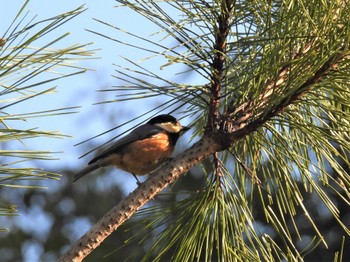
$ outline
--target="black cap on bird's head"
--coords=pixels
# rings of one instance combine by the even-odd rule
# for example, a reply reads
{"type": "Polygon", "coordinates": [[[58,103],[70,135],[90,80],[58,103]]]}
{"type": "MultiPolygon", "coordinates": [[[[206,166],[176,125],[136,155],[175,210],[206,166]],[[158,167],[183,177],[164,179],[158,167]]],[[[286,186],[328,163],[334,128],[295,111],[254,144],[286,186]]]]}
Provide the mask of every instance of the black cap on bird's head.
{"type": "Polygon", "coordinates": [[[163,115],[159,115],[154,117],[147,122],[150,124],[156,124],[167,123],[171,123],[176,124],[177,120],[176,118],[168,114],[161,114],[163,115]]]}
{"type": "Polygon", "coordinates": [[[172,133],[176,133],[181,134],[185,132],[191,128],[184,126],[182,126],[176,118],[168,114],[161,114],[163,115],[159,115],[149,120],[147,123],[152,125],[156,125],[162,128],[168,132],[172,133]]]}

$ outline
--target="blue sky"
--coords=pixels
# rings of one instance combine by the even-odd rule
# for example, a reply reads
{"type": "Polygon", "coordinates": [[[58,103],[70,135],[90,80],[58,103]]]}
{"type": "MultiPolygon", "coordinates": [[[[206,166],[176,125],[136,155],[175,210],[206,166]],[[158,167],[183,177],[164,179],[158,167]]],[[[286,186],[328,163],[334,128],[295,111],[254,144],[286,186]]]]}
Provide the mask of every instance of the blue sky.
{"type": "MultiPolygon", "coordinates": [[[[111,75],[118,75],[115,71],[115,64],[130,67],[122,57],[141,63],[144,67],[176,81],[191,81],[191,78],[175,75],[177,69],[182,72],[182,67],[173,66],[165,68],[160,68],[167,60],[160,58],[141,60],[151,54],[112,41],[87,31],[86,29],[99,32],[124,42],[135,43],[136,39],[131,37],[126,34],[101,24],[93,19],[98,19],[141,36],[154,39],[161,38],[160,34],[153,35],[159,28],[129,9],[122,7],[114,7],[118,4],[115,0],[99,1],[89,0],[85,1],[75,0],[48,1],[31,0],[25,10],[29,11],[28,19],[35,17],[36,22],[76,8],[84,4],[87,10],[50,34],[43,39],[44,43],[51,41],[56,37],[70,31],[69,36],[57,45],[58,48],[76,44],[92,43],[88,48],[97,50],[95,55],[96,59],[81,61],[76,65],[92,69],[89,72],[57,81],[52,85],[57,85],[58,93],[49,95],[45,98],[34,99],[26,102],[23,108],[15,108],[24,112],[30,112],[72,106],[81,106],[79,113],[68,116],[58,116],[45,119],[41,118],[19,123],[21,128],[38,128],[42,130],[58,130],[72,138],[64,139],[34,139],[26,141],[25,146],[18,142],[14,142],[14,148],[21,147],[31,150],[46,150],[64,152],[53,155],[60,160],[39,162],[35,165],[51,171],[57,171],[62,167],[81,168],[93,155],[78,159],[84,153],[87,147],[74,145],[86,139],[90,138],[114,127],[155,107],[161,103],[158,99],[136,100],[130,102],[95,105],[95,103],[115,98],[115,92],[95,92],[99,89],[111,88],[121,82],[111,75]]],[[[24,1],[6,1],[0,10],[0,33],[7,29],[24,1]]],[[[116,183],[122,182],[125,186],[125,193],[129,192],[135,187],[134,178],[118,170],[118,176],[114,177],[116,183]]],[[[102,144],[124,131],[128,126],[109,133],[96,139],[95,143],[102,144]]],[[[59,182],[55,181],[46,181],[47,185],[50,189],[59,182]]],[[[147,43],[142,42],[142,47],[153,48],[147,43]]],[[[171,39],[166,39],[164,43],[174,44],[171,39]]],[[[63,179],[71,179],[63,176],[63,179]]],[[[188,124],[185,120],[184,124],[188,124]]]]}
{"type": "MultiPolygon", "coordinates": [[[[66,32],[72,33],[58,45],[62,46],[75,44],[94,43],[88,47],[97,50],[95,57],[99,59],[80,61],[78,65],[92,69],[92,71],[56,82],[58,89],[58,94],[50,95],[43,101],[33,100],[26,103],[24,111],[36,111],[51,108],[59,108],[69,106],[81,106],[79,113],[69,116],[60,116],[52,118],[46,121],[33,119],[26,123],[20,123],[28,128],[38,127],[43,130],[59,130],[64,134],[72,136],[74,138],[61,140],[28,141],[27,146],[31,149],[42,149],[54,151],[63,151],[64,153],[56,156],[62,159],[52,165],[65,166],[83,165],[88,159],[78,160],[82,152],[79,147],[74,147],[73,145],[102,132],[127,120],[156,105],[156,101],[149,100],[118,104],[93,105],[94,103],[115,98],[115,94],[110,92],[96,93],[96,89],[109,88],[119,83],[117,79],[112,77],[115,68],[114,64],[126,65],[122,57],[137,61],[148,55],[139,51],[96,35],[84,29],[101,32],[119,40],[130,42],[135,40],[122,33],[94,21],[93,18],[99,19],[148,38],[157,28],[138,15],[126,8],[115,8],[117,2],[112,0],[104,1],[76,1],[63,0],[46,2],[37,0],[32,0],[26,8],[29,12],[28,18],[38,16],[34,20],[38,21],[73,9],[84,4],[87,10],[79,16],[70,21],[42,41],[48,41],[66,32]],[[115,115],[113,119],[109,119],[111,114],[115,115]],[[104,110],[105,114],[101,114],[101,110],[104,110]]],[[[0,11],[0,19],[1,31],[5,30],[17,12],[24,1],[6,1],[0,11]]],[[[143,62],[143,66],[152,66],[157,71],[162,64],[161,60],[158,66],[153,60],[143,62]]],[[[109,139],[123,130],[117,130],[112,133],[98,139],[101,143],[109,139]]],[[[165,75],[167,70],[162,70],[165,75]]]]}
{"type": "MultiPolygon", "coordinates": [[[[144,19],[125,8],[113,8],[117,3],[113,0],[97,1],[89,0],[83,1],[77,0],[73,1],[69,0],[52,1],[32,0],[25,9],[29,11],[28,20],[36,16],[35,22],[76,8],[84,4],[88,10],[47,36],[43,41],[47,42],[66,32],[72,33],[64,41],[60,42],[57,47],[64,47],[68,45],[90,43],[89,49],[99,49],[95,56],[99,59],[81,61],[77,65],[93,69],[87,73],[61,80],[56,82],[58,93],[49,95],[28,101],[14,109],[24,112],[31,112],[70,106],[81,106],[79,113],[68,116],[60,116],[44,119],[32,119],[27,122],[13,123],[13,127],[17,125],[24,129],[37,127],[41,130],[59,130],[64,134],[72,136],[72,138],[62,139],[34,139],[26,141],[25,145],[15,142],[12,147],[18,149],[59,151],[64,152],[55,156],[60,160],[36,162],[37,167],[57,171],[62,167],[82,167],[91,156],[78,160],[84,149],[73,145],[107,130],[129,119],[139,115],[146,110],[154,107],[160,103],[155,100],[138,101],[130,103],[95,105],[93,103],[115,98],[113,92],[97,93],[96,90],[104,88],[110,88],[118,83],[118,79],[111,77],[116,67],[112,64],[126,64],[122,57],[137,61],[149,55],[127,47],[91,33],[84,29],[88,29],[106,34],[112,37],[129,42],[134,40],[116,30],[111,29],[93,20],[93,18],[99,19],[148,38],[157,29],[144,19]]],[[[28,229],[30,233],[35,234],[38,229],[36,223],[40,217],[41,230],[49,230],[52,221],[39,210],[30,210],[26,213],[19,207],[21,216],[14,218],[15,224],[28,229]],[[27,223],[26,221],[37,221],[33,224],[27,223]]],[[[0,35],[6,30],[17,13],[24,1],[3,1],[0,11],[0,35]]],[[[136,187],[135,178],[118,170],[113,182],[122,183],[126,194],[136,187]]],[[[35,262],[42,250],[34,245],[30,245],[24,251],[23,257],[35,262]]],[[[103,143],[123,131],[119,129],[97,139],[96,143],[103,143]]],[[[152,61],[143,61],[143,65],[159,71],[163,61],[156,62],[152,61]]],[[[44,185],[53,190],[58,187],[61,181],[45,181],[44,185]]],[[[162,73],[174,78],[174,68],[162,69],[162,73]]],[[[1,220],[1,227],[11,227],[11,223],[1,220]]],[[[88,229],[89,224],[83,225],[79,232],[83,232],[88,229]]],[[[96,180],[97,188],[105,186],[96,180]]],[[[63,176],[63,180],[70,178],[63,176]]],[[[107,186],[113,186],[112,182],[107,186]]]]}
{"type": "MultiPolygon", "coordinates": [[[[91,105],[96,102],[97,97],[95,90],[101,88],[101,85],[108,86],[113,82],[111,75],[113,71],[112,63],[117,59],[118,53],[111,54],[109,50],[114,49],[112,42],[87,32],[85,29],[99,30],[100,25],[92,20],[93,17],[103,19],[113,17],[117,8],[112,8],[116,1],[104,1],[104,5],[98,5],[97,1],[70,1],[66,0],[58,1],[50,1],[50,4],[43,4],[43,1],[38,1],[32,0],[26,8],[29,12],[28,19],[37,16],[34,20],[38,21],[76,8],[84,3],[88,10],[44,38],[43,41],[47,42],[66,32],[71,32],[69,36],[56,46],[59,47],[76,44],[94,43],[87,48],[96,49],[100,49],[95,56],[101,59],[87,60],[78,62],[79,66],[90,68],[94,71],[61,80],[55,83],[58,87],[58,94],[47,95],[47,100],[34,99],[26,103],[24,111],[35,111],[47,108],[57,108],[69,106],[81,106],[80,113],[69,116],[71,117],[60,116],[45,120],[41,119],[34,119],[22,124],[26,124],[28,128],[37,127],[44,130],[60,130],[62,133],[73,136],[73,139],[57,140],[47,139],[39,144],[37,141],[27,142],[29,147],[44,143],[46,147],[53,151],[64,151],[66,155],[57,155],[64,160],[67,160],[66,154],[71,158],[77,157],[77,148],[71,146],[81,140],[103,131],[107,128],[103,121],[103,117],[93,119],[94,123],[93,128],[88,122],[84,120],[85,114],[91,114],[99,109],[91,105]],[[84,121],[84,131],[83,133],[80,125],[80,121],[84,121]]],[[[5,30],[16,14],[20,7],[23,1],[6,1],[6,5],[1,7],[0,16],[1,31],[5,30]]],[[[75,165],[76,163],[67,161],[65,165],[75,165]]]]}

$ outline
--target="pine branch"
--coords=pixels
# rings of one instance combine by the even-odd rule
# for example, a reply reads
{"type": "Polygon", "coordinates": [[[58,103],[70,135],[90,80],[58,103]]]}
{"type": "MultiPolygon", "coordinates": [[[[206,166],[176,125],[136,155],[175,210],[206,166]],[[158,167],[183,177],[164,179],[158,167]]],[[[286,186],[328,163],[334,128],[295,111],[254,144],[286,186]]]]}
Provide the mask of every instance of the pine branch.
{"type": "MultiPolygon", "coordinates": [[[[225,138],[231,141],[230,137],[232,137],[232,141],[235,140],[236,135],[232,135],[236,132],[241,132],[245,133],[249,130],[253,129],[257,129],[258,126],[277,115],[281,112],[289,105],[296,102],[300,97],[308,91],[315,85],[319,83],[326,78],[328,73],[336,68],[342,60],[342,59],[346,57],[350,51],[348,47],[344,45],[338,52],[336,52],[326,60],[322,66],[314,73],[314,75],[307,79],[292,93],[287,96],[280,93],[284,91],[281,88],[285,83],[288,78],[289,74],[293,69],[293,64],[291,63],[281,68],[276,79],[266,81],[262,89],[266,91],[257,99],[251,99],[244,103],[238,106],[231,105],[223,116],[221,126],[226,129],[229,135],[225,138]],[[276,96],[280,95],[283,99],[278,102],[280,103],[270,103],[271,99],[276,96]],[[246,130],[241,128],[246,125],[246,130]]],[[[293,59],[299,59],[309,51],[313,43],[309,43],[301,52],[297,52],[293,59]]]]}
{"type": "Polygon", "coordinates": [[[84,258],[103,242],[103,240],[107,237],[134,214],[138,210],[162,190],[169,184],[177,179],[188,171],[192,167],[213,153],[220,150],[219,145],[210,137],[203,137],[203,138],[182,154],[163,166],[161,169],[153,173],[151,177],[137,188],[127,197],[107,213],[83,236],[74,244],[71,246],[70,250],[61,257],[58,261],[80,261],[84,258]]]}
{"type": "MultiPolygon", "coordinates": [[[[26,189],[43,188],[35,185],[37,180],[54,179],[59,179],[60,174],[51,172],[39,167],[33,160],[46,161],[56,159],[52,155],[58,153],[46,150],[34,150],[25,146],[28,139],[39,138],[64,138],[69,137],[57,131],[44,131],[36,127],[24,127],[32,124],[28,120],[32,118],[40,118],[75,113],[71,110],[77,107],[50,108],[50,104],[45,96],[57,92],[56,87],[49,87],[58,80],[86,72],[87,68],[81,67],[75,63],[79,60],[88,59],[93,53],[85,48],[89,44],[79,44],[68,46],[61,44],[63,39],[70,33],[60,33],[58,28],[86,10],[82,6],[70,11],[38,21],[35,17],[29,19],[29,12],[25,9],[30,0],[25,0],[12,21],[3,21],[2,27],[3,31],[0,40],[0,96],[1,100],[0,113],[0,142],[11,145],[9,150],[0,150],[0,155],[2,159],[0,166],[0,187],[13,189],[18,188],[26,189]],[[25,103],[29,100],[35,100],[40,110],[32,112],[32,106],[25,103]],[[24,126],[24,121],[28,121],[24,126]]],[[[13,216],[17,211],[14,205],[6,204],[6,194],[0,200],[0,215],[13,216]]]]}
{"type": "MultiPolygon", "coordinates": [[[[255,131],[262,126],[270,119],[283,111],[289,105],[294,103],[314,85],[320,82],[327,74],[331,70],[339,63],[344,56],[344,53],[336,53],[327,60],[321,68],[287,99],[282,100],[279,104],[265,112],[261,113],[258,118],[254,116],[254,120],[249,121],[253,116],[254,108],[253,101],[248,102],[240,106],[239,114],[231,115],[225,119],[225,127],[228,122],[233,123],[229,129],[218,131],[205,136],[198,142],[184,152],[184,153],[165,165],[160,170],[155,172],[151,177],[99,220],[93,227],[72,246],[68,252],[61,257],[58,261],[80,261],[101,244],[103,240],[107,237],[134,214],[138,210],[169,184],[176,180],[182,175],[186,173],[189,169],[216,152],[224,150],[228,148],[237,141],[255,131]]],[[[281,69],[280,77],[273,82],[269,82],[266,89],[266,93],[261,96],[260,106],[264,107],[268,104],[268,100],[272,94],[271,89],[286,80],[285,76],[287,69],[281,69]]]]}
{"type": "MultiPolygon", "coordinates": [[[[177,179],[195,165],[212,155],[217,156],[217,152],[230,148],[239,140],[251,134],[268,123],[275,116],[286,114],[286,108],[301,101],[302,97],[308,95],[314,87],[323,82],[327,82],[328,77],[347,57],[349,48],[346,40],[334,50],[331,46],[324,45],[318,41],[318,37],[311,37],[302,48],[295,48],[286,63],[276,70],[277,74],[273,77],[262,82],[256,81],[261,84],[248,94],[242,94],[242,98],[232,102],[220,116],[221,100],[223,96],[222,91],[222,85],[228,73],[225,68],[227,31],[231,14],[225,10],[218,20],[218,30],[214,31],[219,35],[214,35],[215,39],[213,54],[213,61],[210,65],[211,73],[209,88],[210,92],[210,99],[207,124],[204,137],[182,154],[158,170],[145,182],[110,211],[68,250],[58,261],[80,261],[101,244],[101,242],[134,214],[138,210],[169,184],[177,179]],[[314,53],[320,53],[327,48],[326,56],[313,60],[314,53]],[[297,74],[297,84],[289,85],[293,78],[297,74]],[[303,75],[302,68],[309,74],[303,75]]],[[[282,230],[279,219],[269,205],[266,212],[269,218],[274,221],[273,225],[282,230]]],[[[286,230],[284,236],[296,253],[296,257],[301,258],[291,241],[286,230]]],[[[250,172],[249,167],[235,155],[236,160],[246,172],[250,172]]],[[[232,7],[232,2],[226,1],[225,8],[232,7]]],[[[215,159],[216,168],[219,169],[219,159],[215,159]]],[[[303,209],[307,216],[307,210],[303,209]]]]}
{"type": "Polygon", "coordinates": [[[213,50],[214,54],[213,61],[211,65],[212,71],[211,78],[210,97],[208,117],[206,132],[210,132],[218,127],[219,115],[221,92],[223,80],[225,76],[226,67],[225,66],[226,62],[227,46],[227,38],[229,34],[231,26],[231,21],[232,11],[235,5],[235,2],[231,0],[225,0],[222,5],[222,14],[218,16],[217,27],[218,27],[215,33],[215,41],[213,50]]]}

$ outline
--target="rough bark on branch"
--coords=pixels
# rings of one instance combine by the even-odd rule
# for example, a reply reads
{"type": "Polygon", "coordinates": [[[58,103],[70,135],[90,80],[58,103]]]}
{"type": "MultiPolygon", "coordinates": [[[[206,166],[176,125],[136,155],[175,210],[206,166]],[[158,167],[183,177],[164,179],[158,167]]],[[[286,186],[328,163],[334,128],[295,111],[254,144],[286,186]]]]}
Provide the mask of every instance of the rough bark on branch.
{"type": "MultiPolygon", "coordinates": [[[[321,81],[323,77],[326,77],[328,72],[334,68],[344,56],[344,54],[336,53],[328,59],[320,69],[309,79],[305,81],[295,93],[286,100],[270,109],[270,112],[265,112],[258,118],[254,117],[254,121],[247,121],[253,117],[254,107],[254,103],[246,103],[240,106],[240,118],[228,114],[224,120],[226,126],[229,119],[231,127],[220,132],[205,136],[182,154],[163,166],[160,170],[156,171],[152,176],[99,220],[91,229],[74,244],[71,247],[58,261],[81,261],[97,247],[101,244],[103,240],[119,227],[122,223],[128,219],[138,210],[169,184],[188,171],[192,167],[199,163],[210,155],[214,153],[228,148],[236,141],[256,130],[260,127],[267,121],[285,109],[288,105],[292,103],[308,90],[313,85],[321,81]]],[[[266,88],[266,93],[261,95],[262,100],[268,100],[271,94],[270,88],[266,88]]],[[[280,74],[281,79],[285,79],[285,74],[280,74]]],[[[266,101],[260,104],[269,103],[266,101]]]]}
{"type": "Polygon", "coordinates": [[[81,261],[90,253],[103,242],[103,240],[119,227],[122,223],[128,219],[139,209],[150,200],[170,183],[177,179],[195,165],[214,152],[220,150],[220,145],[216,143],[212,137],[204,137],[188,149],[180,156],[172,160],[157,171],[152,174],[148,180],[143,183],[118,204],[107,213],[84,235],[74,244],[71,247],[58,261],[81,261]]]}
{"type": "MultiPolygon", "coordinates": [[[[221,121],[219,131],[216,128],[208,129],[205,136],[179,156],[166,164],[160,169],[153,173],[152,176],[106,214],[83,236],[75,243],[71,247],[58,261],[81,261],[97,247],[101,244],[103,240],[119,227],[122,223],[128,219],[137,211],[170,183],[177,179],[191,168],[209,156],[219,151],[227,149],[231,146],[238,140],[256,130],[262,126],[269,120],[281,112],[289,105],[296,102],[302,95],[309,91],[312,86],[322,81],[339,63],[348,53],[348,46],[343,46],[339,51],[332,54],[314,74],[307,79],[292,93],[287,96],[282,97],[279,102],[271,104],[271,99],[276,96],[276,92],[283,96],[281,89],[288,78],[293,66],[292,63],[281,68],[275,79],[271,80],[267,80],[261,90],[264,90],[257,101],[248,100],[239,105],[235,105],[224,113],[219,120],[221,121]]],[[[215,122],[219,112],[218,107],[221,84],[221,72],[217,73],[218,78],[212,83],[212,91],[215,95],[210,104],[211,108],[210,115],[208,121],[212,121],[210,127],[215,122]]],[[[307,54],[309,50],[313,47],[314,41],[305,46],[303,50],[297,50],[296,55],[299,58],[307,54]]],[[[217,69],[223,70],[222,57],[217,56],[217,69]]],[[[221,46],[223,52],[226,46],[221,46]]]]}

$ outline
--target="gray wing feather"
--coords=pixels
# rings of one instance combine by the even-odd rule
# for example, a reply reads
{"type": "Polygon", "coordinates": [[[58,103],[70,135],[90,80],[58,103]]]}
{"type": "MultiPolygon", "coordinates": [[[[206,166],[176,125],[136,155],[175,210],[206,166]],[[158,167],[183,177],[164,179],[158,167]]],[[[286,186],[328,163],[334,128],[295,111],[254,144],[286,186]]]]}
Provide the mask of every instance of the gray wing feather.
{"type": "Polygon", "coordinates": [[[162,130],[158,127],[153,125],[147,124],[145,124],[138,127],[132,131],[130,133],[119,140],[116,141],[113,145],[94,157],[88,164],[90,164],[89,165],[97,161],[121,150],[125,146],[135,141],[147,138],[152,136],[160,132],[162,130]]]}

